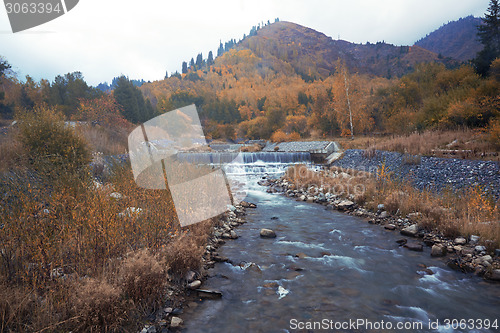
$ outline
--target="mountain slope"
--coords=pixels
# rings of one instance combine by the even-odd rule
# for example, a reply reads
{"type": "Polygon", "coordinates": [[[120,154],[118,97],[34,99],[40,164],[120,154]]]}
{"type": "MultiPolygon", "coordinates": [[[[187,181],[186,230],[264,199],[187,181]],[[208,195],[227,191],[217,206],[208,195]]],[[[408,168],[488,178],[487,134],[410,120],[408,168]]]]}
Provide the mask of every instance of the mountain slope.
{"type": "Polygon", "coordinates": [[[461,61],[467,61],[473,59],[482,48],[482,44],[477,39],[477,26],[481,24],[481,19],[472,16],[468,16],[444,25],[430,34],[416,42],[415,45],[445,56],[461,61]]]}
{"type": "Polygon", "coordinates": [[[396,46],[382,42],[374,44],[356,44],[341,40],[335,40],[318,31],[289,22],[280,21],[264,27],[257,31],[256,35],[243,39],[236,47],[241,48],[248,48],[261,58],[273,57],[290,64],[298,74],[308,81],[317,78],[324,78],[335,72],[337,61],[340,59],[345,62],[351,71],[360,73],[386,77],[401,76],[411,71],[416,63],[433,61],[440,62],[447,61],[439,58],[437,53],[425,51],[418,47],[412,48],[405,46],[396,46]]]}

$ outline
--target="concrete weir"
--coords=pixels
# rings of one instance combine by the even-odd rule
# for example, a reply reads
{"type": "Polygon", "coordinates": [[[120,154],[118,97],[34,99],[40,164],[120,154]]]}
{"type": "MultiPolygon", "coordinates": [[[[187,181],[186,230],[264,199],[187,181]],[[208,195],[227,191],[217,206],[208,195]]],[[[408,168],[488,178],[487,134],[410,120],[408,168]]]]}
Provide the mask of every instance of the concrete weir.
{"type": "Polygon", "coordinates": [[[308,142],[300,141],[296,141],[294,142],[268,143],[263,149],[264,152],[310,152],[312,161],[318,163],[326,163],[328,164],[332,162],[340,156],[340,148],[337,142],[331,141],[312,141],[308,142]]]}

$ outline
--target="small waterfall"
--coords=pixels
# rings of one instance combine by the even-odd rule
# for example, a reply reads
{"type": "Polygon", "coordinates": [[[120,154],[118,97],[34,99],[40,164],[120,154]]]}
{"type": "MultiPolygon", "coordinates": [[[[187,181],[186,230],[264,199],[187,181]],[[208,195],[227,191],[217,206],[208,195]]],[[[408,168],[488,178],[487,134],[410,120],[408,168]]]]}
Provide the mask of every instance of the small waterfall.
{"type": "Polygon", "coordinates": [[[247,152],[214,152],[192,153],[182,152],[177,154],[178,160],[185,162],[194,164],[223,166],[226,173],[231,174],[276,174],[284,171],[288,165],[302,163],[311,164],[311,154],[308,152],[257,152],[253,153],[247,152]]]}

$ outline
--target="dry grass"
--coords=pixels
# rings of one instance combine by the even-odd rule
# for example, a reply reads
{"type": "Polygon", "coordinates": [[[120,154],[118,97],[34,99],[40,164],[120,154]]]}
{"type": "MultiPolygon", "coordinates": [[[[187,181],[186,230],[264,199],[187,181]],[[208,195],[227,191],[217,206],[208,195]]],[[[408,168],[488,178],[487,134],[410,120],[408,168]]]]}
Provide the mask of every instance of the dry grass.
{"type": "MultiPolygon", "coordinates": [[[[141,318],[155,309],[165,298],[164,290],[168,282],[190,269],[196,270],[201,267],[201,257],[214,219],[181,231],[169,191],[145,190],[136,186],[130,166],[114,166],[109,175],[110,185],[96,186],[86,165],[73,165],[78,157],[70,159],[74,176],[67,177],[68,166],[63,163],[69,159],[38,156],[23,143],[22,148],[29,152],[26,162],[8,161],[13,165],[18,164],[14,173],[1,175],[0,191],[3,195],[0,199],[0,331],[73,331],[77,332],[100,331],[136,331],[141,318]],[[111,192],[121,193],[121,200],[110,197],[111,192]],[[129,207],[138,208],[137,213],[126,214],[129,207]],[[57,170],[45,178],[44,170],[57,170]]],[[[63,147],[68,142],[78,141],[74,131],[61,130],[59,137],[51,136],[51,122],[43,122],[40,138],[47,136],[54,147],[63,147]]],[[[39,147],[35,136],[30,136],[33,147],[39,147]]],[[[15,153],[1,158],[15,158],[15,153]]]]}
{"type": "Polygon", "coordinates": [[[129,128],[116,128],[112,130],[111,129],[97,126],[85,125],[76,127],[76,131],[87,143],[91,152],[99,152],[105,155],[115,155],[127,153],[129,128]]]}
{"type": "Polygon", "coordinates": [[[395,180],[392,174],[387,172],[383,166],[374,174],[348,169],[335,168],[325,171],[316,172],[309,169],[304,165],[298,165],[287,169],[286,178],[293,184],[295,188],[308,189],[310,193],[321,191],[325,193],[329,192],[352,200],[376,212],[378,204],[384,204],[387,211],[404,217],[411,213],[420,213],[419,223],[424,227],[438,231],[449,237],[460,235],[469,236],[473,234],[482,236],[483,239],[492,241],[488,245],[500,249],[500,202],[487,195],[483,189],[478,186],[468,188],[462,191],[445,191],[440,194],[415,189],[408,182],[395,180]]]}
{"type": "Polygon", "coordinates": [[[392,151],[414,155],[422,155],[443,157],[466,158],[495,160],[500,161],[498,148],[491,141],[487,133],[479,130],[464,129],[457,131],[428,131],[421,133],[415,133],[404,136],[395,136],[378,140],[365,148],[392,151]]]}
{"type": "Polygon", "coordinates": [[[18,139],[18,130],[14,129],[9,129],[5,135],[0,135],[0,172],[4,172],[18,168],[21,165],[26,165],[26,154],[24,149],[21,143],[18,139]]]}

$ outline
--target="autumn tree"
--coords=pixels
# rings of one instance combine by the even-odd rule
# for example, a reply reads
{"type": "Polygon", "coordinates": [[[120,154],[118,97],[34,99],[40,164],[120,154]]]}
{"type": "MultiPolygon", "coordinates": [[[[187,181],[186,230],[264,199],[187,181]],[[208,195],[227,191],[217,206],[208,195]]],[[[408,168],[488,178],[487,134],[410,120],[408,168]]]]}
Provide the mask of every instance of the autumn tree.
{"type": "Polygon", "coordinates": [[[121,107],[117,102],[112,94],[105,94],[99,98],[89,99],[80,99],[78,109],[74,119],[87,121],[93,124],[97,124],[111,129],[115,127],[126,127],[130,124],[123,116],[121,112],[121,107]]]}

